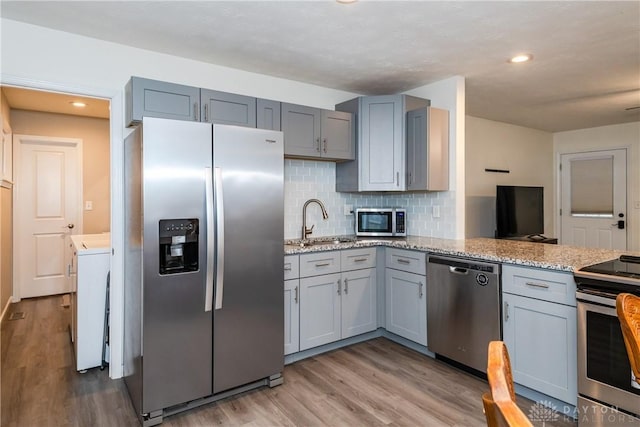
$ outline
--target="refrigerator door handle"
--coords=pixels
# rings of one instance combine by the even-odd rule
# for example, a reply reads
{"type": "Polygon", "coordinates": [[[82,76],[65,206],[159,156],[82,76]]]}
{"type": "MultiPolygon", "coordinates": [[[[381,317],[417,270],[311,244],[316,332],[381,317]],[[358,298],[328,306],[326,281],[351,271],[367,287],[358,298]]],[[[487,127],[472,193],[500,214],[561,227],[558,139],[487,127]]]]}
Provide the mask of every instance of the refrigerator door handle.
{"type": "Polygon", "coordinates": [[[215,187],[216,209],[217,242],[216,253],[216,279],[215,302],[215,310],[222,309],[224,283],[223,281],[224,275],[224,201],[222,175],[222,169],[216,166],[215,171],[215,187]]]}
{"type": "Polygon", "coordinates": [[[214,242],[215,234],[214,227],[213,202],[213,177],[211,168],[207,167],[205,170],[205,188],[206,210],[206,242],[207,248],[206,255],[206,275],[205,308],[205,312],[209,312],[212,310],[213,302],[213,264],[214,242]]]}

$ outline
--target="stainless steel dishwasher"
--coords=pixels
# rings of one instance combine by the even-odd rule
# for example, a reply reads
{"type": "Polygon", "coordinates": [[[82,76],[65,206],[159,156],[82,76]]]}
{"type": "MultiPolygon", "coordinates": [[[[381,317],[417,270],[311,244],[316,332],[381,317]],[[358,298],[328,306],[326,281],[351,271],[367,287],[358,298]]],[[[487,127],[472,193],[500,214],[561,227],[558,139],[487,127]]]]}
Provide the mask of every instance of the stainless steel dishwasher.
{"type": "Polygon", "coordinates": [[[501,312],[500,265],[491,263],[460,258],[437,256],[429,256],[427,267],[427,339],[428,347],[432,352],[480,371],[486,372],[488,342],[501,339],[501,312]]]}

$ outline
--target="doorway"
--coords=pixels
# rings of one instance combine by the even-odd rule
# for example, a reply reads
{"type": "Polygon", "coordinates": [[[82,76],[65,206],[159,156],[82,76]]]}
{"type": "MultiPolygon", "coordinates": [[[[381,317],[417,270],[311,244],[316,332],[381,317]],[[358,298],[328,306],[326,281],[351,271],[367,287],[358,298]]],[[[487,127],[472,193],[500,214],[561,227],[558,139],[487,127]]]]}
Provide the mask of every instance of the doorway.
{"type": "Polygon", "coordinates": [[[562,154],[560,160],[560,225],[561,231],[560,235],[562,244],[594,248],[627,250],[627,149],[614,149],[608,150],[562,154]]]}

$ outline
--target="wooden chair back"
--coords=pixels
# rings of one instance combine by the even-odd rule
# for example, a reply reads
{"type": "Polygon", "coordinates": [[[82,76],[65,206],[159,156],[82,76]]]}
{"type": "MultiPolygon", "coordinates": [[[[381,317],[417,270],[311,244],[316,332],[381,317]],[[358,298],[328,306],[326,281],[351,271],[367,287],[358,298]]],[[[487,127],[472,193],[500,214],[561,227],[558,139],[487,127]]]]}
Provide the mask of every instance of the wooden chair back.
{"type": "Polygon", "coordinates": [[[515,392],[509,356],[506,346],[503,341],[493,341],[489,343],[488,356],[487,375],[490,388],[490,393],[483,394],[483,404],[488,427],[533,427],[531,422],[516,404],[515,392]]]}
{"type": "Polygon", "coordinates": [[[627,293],[620,293],[616,299],[616,307],[617,315],[619,319],[626,348],[632,371],[635,376],[637,384],[640,384],[640,297],[627,293]]]}

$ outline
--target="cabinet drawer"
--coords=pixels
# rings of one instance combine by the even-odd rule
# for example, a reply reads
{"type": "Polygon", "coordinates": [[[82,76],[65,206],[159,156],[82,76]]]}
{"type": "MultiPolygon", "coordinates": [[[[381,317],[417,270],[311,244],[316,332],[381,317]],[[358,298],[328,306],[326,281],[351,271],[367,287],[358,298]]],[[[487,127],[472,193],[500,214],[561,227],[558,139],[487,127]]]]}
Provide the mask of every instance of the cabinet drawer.
{"type": "Polygon", "coordinates": [[[307,277],[340,272],[340,251],[331,251],[329,252],[324,252],[300,255],[300,277],[307,277]]]}
{"type": "Polygon", "coordinates": [[[299,255],[288,255],[284,257],[284,280],[294,279],[300,277],[299,270],[299,255]]]}
{"type": "Polygon", "coordinates": [[[576,306],[575,295],[576,287],[572,274],[560,272],[515,266],[504,264],[502,271],[502,288],[504,292],[572,306],[576,306]]]}
{"type": "Polygon", "coordinates": [[[376,247],[371,248],[355,249],[341,251],[341,267],[342,271],[348,271],[375,267],[376,263],[376,247]]]}
{"type": "Polygon", "coordinates": [[[386,260],[386,267],[417,274],[426,275],[426,255],[424,252],[420,252],[398,249],[391,249],[387,248],[385,256],[386,260]]]}

